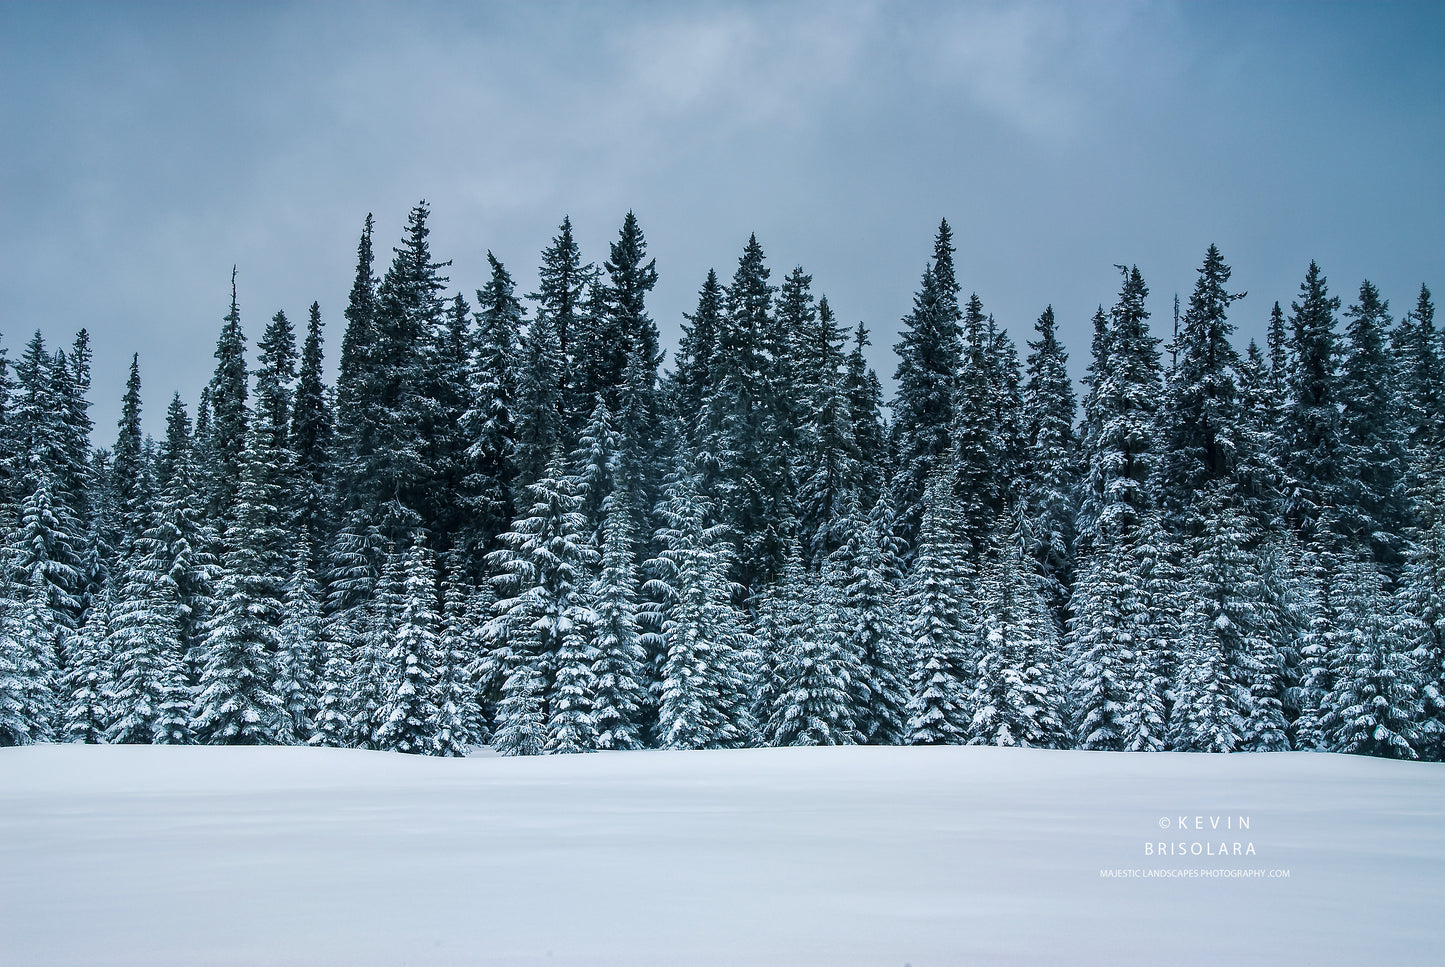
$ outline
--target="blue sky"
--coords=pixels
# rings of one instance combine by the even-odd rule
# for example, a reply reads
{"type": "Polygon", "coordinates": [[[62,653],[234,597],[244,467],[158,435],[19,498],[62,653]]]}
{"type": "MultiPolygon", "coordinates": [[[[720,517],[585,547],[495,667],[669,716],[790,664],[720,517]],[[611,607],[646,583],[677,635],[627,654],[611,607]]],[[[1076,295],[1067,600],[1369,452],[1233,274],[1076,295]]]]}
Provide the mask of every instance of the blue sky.
{"type": "Polygon", "coordinates": [[[1046,303],[1056,306],[1077,377],[1087,363],[1088,317],[1117,292],[1116,263],[1138,263],[1163,326],[1176,290],[1186,299],[1206,247],[1217,242],[1247,298],[1233,307],[1242,339],[1259,334],[1274,299],[1288,304],[1313,257],[1347,305],[1366,277],[1403,313],[1423,282],[1445,295],[1445,4],[1132,4],[339,4],[295,4],[0,4],[0,329],[13,359],[35,328],[66,344],[81,325],[94,334],[97,443],[110,442],[131,351],[140,352],[149,431],[160,433],[166,400],[178,389],[191,406],[208,375],[233,263],[250,342],[278,308],[300,323],[311,300],[320,300],[334,362],[361,221],[374,211],[382,254],[399,239],[408,208],[423,197],[433,206],[434,249],[467,297],[483,282],[488,248],[531,290],[540,249],[570,213],[587,259],[601,263],[627,209],[637,212],[661,276],[650,305],[669,348],[709,266],[728,279],[749,232],[757,232],[777,279],[800,263],[844,320],[873,328],[879,375],[892,377],[894,335],[916,287],[941,216],[954,224],[960,279],[1021,343],[1046,303]]]}

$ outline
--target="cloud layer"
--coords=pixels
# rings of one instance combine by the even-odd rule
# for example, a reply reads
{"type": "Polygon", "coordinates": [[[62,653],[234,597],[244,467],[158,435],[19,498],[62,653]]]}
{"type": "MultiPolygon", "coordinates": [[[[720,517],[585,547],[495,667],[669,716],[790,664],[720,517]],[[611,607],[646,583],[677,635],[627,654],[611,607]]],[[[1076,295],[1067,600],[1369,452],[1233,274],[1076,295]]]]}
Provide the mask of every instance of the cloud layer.
{"type": "Polygon", "coordinates": [[[1043,305],[1054,303],[1081,373],[1089,313],[1114,295],[1114,262],[1140,263],[1162,319],[1176,290],[1187,295],[1204,248],[1217,241],[1250,297],[1235,308],[1243,331],[1257,333],[1273,299],[1290,300],[1309,258],[1318,258],[1345,301],[1368,275],[1403,312],[1422,281],[1443,285],[1441,64],[1442,16],[1434,6],[1324,7],[1196,5],[658,4],[460,5],[8,5],[0,9],[0,122],[11,135],[1,147],[0,326],[13,355],[37,326],[55,341],[86,325],[96,337],[97,442],[109,441],[130,351],[140,350],[152,431],[172,390],[192,401],[208,374],[231,265],[238,264],[243,318],[253,339],[278,307],[299,320],[312,299],[321,301],[334,356],[360,222],[374,210],[384,253],[418,197],[433,203],[435,248],[463,293],[482,283],[488,248],[530,289],[538,254],[565,212],[575,220],[586,257],[601,262],[626,210],[636,210],[663,275],[651,308],[669,340],[709,266],[728,278],[747,233],[757,231],[778,277],[801,262],[846,321],[869,324],[884,378],[894,366],[887,351],[944,215],[956,226],[962,280],[1021,342],[1043,305]]]}

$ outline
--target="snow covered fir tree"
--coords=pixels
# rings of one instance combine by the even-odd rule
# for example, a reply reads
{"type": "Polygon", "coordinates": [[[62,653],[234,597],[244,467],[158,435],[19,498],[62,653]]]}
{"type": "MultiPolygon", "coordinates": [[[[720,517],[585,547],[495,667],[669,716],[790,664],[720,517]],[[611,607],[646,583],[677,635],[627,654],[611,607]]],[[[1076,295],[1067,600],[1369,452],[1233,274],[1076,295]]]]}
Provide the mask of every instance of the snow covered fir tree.
{"type": "Polygon", "coordinates": [[[1267,312],[1266,346],[1234,344],[1241,303],[1222,252],[1209,246],[1169,343],[1154,334],[1140,270],[1124,267],[1117,301],[1093,313],[1093,338],[1078,400],[1053,306],[1043,308],[1023,349],[964,286],[945,221],[900,332],[893,399],[867,362],[868,329],[848,330],[801,266],[775,275],[754,236],[730,272],[708,272],[668,369],[647,300],[659,277],[638,217],[629,212],[602,263],[585,262],[567,218],[540,257],[538,292],[522,295],[500,259],[469,293],[454,290],[431,246],[426,203],[414,207],[390,265],[377,266],[372,217],[364,220],[333,385],[326,384],[326,317],[313,303],[303,333],[277,311],[249,354],[234,274],[210,381],[193,407],[172,399],[159,443],[142,431],[140,359],[133,358],[115,443],[89,418],[92,354],[87,332],[56,348],[36,333],[14,360],[0,352],[0,743],[291,743],[457,756],[484,742],[506,754],[827,744],[988,744],[1109,750],[1254,751],[1306,749],[1441,760],[1445,747],[1445,348],[1425,286],[1399,316],[1370,281],[1342,301],[1311,262],[1294,302],[1267,312]]]}

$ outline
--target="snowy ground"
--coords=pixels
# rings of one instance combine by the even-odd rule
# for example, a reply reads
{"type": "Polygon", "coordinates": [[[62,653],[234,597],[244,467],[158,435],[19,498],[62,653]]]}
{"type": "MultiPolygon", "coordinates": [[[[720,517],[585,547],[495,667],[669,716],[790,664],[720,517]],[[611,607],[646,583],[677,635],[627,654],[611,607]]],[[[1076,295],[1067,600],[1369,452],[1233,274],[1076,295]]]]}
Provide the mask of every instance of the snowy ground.
{"type": "Polygon", "coordinates": [[[336,750],[51,746],[0,750],[0,964],[8,965],[517,965],[787,965],[1232,964],[1445,964],[1445,767],[1323,755],[1127,755],[961,748],[775,750],[442,760],[336,750]],[[1143,844],[1157,841],[1254,844],[1254,856],[1148,857],[1143,844]],[[1158,870],[1266,870],[1260,878],[1156,876],[1158,870]],[[1209,830],[1210,817],[1248,817],[1249,829],[1209,830]],[[1206,830],[1177,830],[1180,817],[1202,817],[1206,830]]]}

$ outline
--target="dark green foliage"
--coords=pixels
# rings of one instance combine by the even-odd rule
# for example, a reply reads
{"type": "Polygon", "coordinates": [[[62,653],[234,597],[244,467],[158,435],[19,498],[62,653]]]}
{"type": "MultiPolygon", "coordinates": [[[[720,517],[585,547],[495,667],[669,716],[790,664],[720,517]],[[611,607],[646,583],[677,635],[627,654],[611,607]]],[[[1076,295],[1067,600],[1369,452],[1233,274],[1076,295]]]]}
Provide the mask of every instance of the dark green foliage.
{"type": "Polygon", "coordinates": [[[1361,286],[1358,303],[1350,306],[1346,314],[1346,348],[1339,375],[1339,399],[1342,405],[1340,426],[1342,447],[1340,527],[1352,546],[1368,549],[1390,576],[1397,574],[1403,558],[1403,532],[1408,523],[1409,512],[1405,483],[1407,471],[1407,429],[1401,418],[1396,370],[1388,350],[1387,333],[1390,322],[1387,303],[1367,280],[1361,286]]]}
{"type": "Polygon", "coordinates": [[[244,338],[236,296],[236,270],[232,269],[230,310],[224,319],[215,352],[217,367],[208,388],[206,432],[197,434],[204,451],[205,471],[208,487],[207,511],[218,521],[223,534],[226,514],[235,504],[240,483],[240,459],[243,448],[240,443],[246,439],[250,423],[249,394],[244,338]]]}
{"type": "Polygon", "coordinates": [[[514,294],[514,283],[502,264],[489,252],[490,278],[486,288],[477,290],[476,346],[472,360],[472,405],[464,412],[463,425],[468,473],[463,482],[463,492],[470,505],[471,524],[464,528],[462,545],[472,571],[485,553],[494,549],[494,536],[502,532],[512,519],[516,478],[516,417],[518,404],[518,345],[524,310],[514,294]]]}
{"type": "MultiPolygon", "coordinates": [[[[581,261],[580,249],[574,239],[570,217],[564,217],[557,234],[542,255],[538,291],[528,296],[539,303],[539,313],[548,315],[553,321],[564,357],[571,359],[578,342],[587,336],[581,324],[584,292],[588,283],[595,275],[594,267],[581,261]]],[[[629,218],[635,229],[635,221],[629,213],[629,218]]]]}
{"type": "Polygon", "coordinates": [[[710,269],[699,294],[697,308],[693,314],[685,315],[680,343],[675,357],[676,365],[671,381],[672,403],[680,422],[694,445],[700,444],[706,435],[703,419],[709,391],[714,384],[720,336],[723,326],[723,289],[714,270],[710,269]]]}
{"type": "Polygon", "coordinates": [[[957,285],[952,260],[951,230],[945,220],[940,226],[935,242],[935,258],[925,271],[912,313],[904,318],[900,342],[894,348],[899,357],[896,394],[893,405],[892,444],[898,458],[893,487],[893,501],[899,512],[899,533],[911,546],[916,542],[921,525],[926,484],[943,463],[951,443],[949,435],[955,419],[957,380],[963,361],[963,342],[957,285]]]}
{"type": "Polygon", "coordinates": [[[774,323],[770,277],[762,249],[754,235],[746,245],[727,293],[725,322],[719,342],[718,365],[705,419],[710,435],[702,447],[703,490],[716,500],[718,518],[729,527],[734,543],[738,582],[755,591],[770,582],[783,568],[793,485],[789,455],[778,452],[780,389],[774,378],[774,358],[769,350],[774,323]]]}
{"type": "Polygon", "coordinates": [[[307,743],[462,756],[482,740],[509,754],[818,743],[970,742],[1124,750],[1317,749],[1439,759],[1445,748],[1444,362],[1428,288],[1397,325],[1368,281],[1335,334],[1338,305],[1313,264],[1288,319],[1276,303],[1262,347],[1232,348],[1230,268],[1211,246],[1186,308],[1177,297],[1167,374],[1139,269],[1126,269],[1117,303],[1096,313],[1081,425],[1052,306],[1040,316],[1026,363],[976,295],[960,305],[951,229],[944,222],[900,338],[897,394],[887,416],[861,322],[850,338],[801,266],[773,286],[761,246],[751,237],[727,286],[709,271],[669,375],[647,303],[658,277],[636,217],[629,212],[601,270],[583,263],[568,219],[543,253],[531,323],[496,257],[472,307],[440,275],[425,202],[415,207],[383,279],[374,277],[371,217],[361,235],[334,393],[325,383],[320,305],[312,303],[303,346],[283,311],[272,316],[248,368],[235,286],[193,426],[177,395],[159,445],[144,433],[138,358],[133,358],[114,448],[91,448],[89,335],[58,352],[36,334],[13,369],[0,351],[0,741],[307,743]]]}
{"type": "Polygon", "coordinates": [[[860,321],[854,333],[853,345],[846,359],[843,382],[852,432],[853,446],[858,460],[857,473],[858,503],[859,507],[872,507],[882,493],[888,465],[888,454],[884,423],[881,414],[883,404],[882,387],[876,373],[867,363],[863,350],[869,344],[868,331],[860,321]]]}
{"type": "Polygon", "coordinates": [[[1153,503],[1147,485],[1159,457],[1155,415],[1159,405],[1162,382],[1158,339],[1150,333],[1144,300],[1149,292],[1137,268],[1120,269],[1124,279],[1119,299],[1107,319],[1100,312],[1095,321],[1094,358],[1090,373],[1090,390],[1085,406],[1083,447],[1085,474],[1078,530],[1085,550],[1099,543],[1125,539],[1153,503]]]}
{"type": "Polygon", "coordinates": [[[1008,444],[997,403],[1002,391],[1002,370],[996,358],[990,318],[986,316],[977,294],[971,296],[964,312],[964,360],[956,391],[956,408],[950,436],[952,449],[948,463],[966,555],[975,560],[981,557],[991,537],[993,526],[1004,507],[1008,488],[1008,444]]]}
{"type": "Polygon", "coordinates": [[[1068,355],[1058,340],[1054,313],[1051,305],[1040,316],[1035,327],[1040,339],[1028,342],[1027,379],[1023,389],[1022,412],[1025,460],[1023,490],[1026,547],[1046,581],[1048,599],[1056,614],[1062,616],[1063,603],[1072,580],[1072,558],[1075,532],[1078,444],[1074,427],[1076,404],[1073,385],[1067,371],[1068,355]]]}
{"type": "Polygon", "coordinates": [[[297,527],[304,531],[313,546],[324,538],[331,509],[325,500],[333,443],[333,412],[323,380],[322,326],[319,303],[312,302],[306,335],[301,355],[299,376],[292,409],[289,437],[297,491],[293,504],[297,527]]]}
{"type": "Polygon", "coordinates": [[[1435,310],[1429,289],[1422,284],[1414,311],[1404,315],[1391,337],[1400,404],[1400,416],[1405,428],[1409,448],[1416,454],[1438,452],[1445,438],[1445,357],[1445,347],[1440,346],[1440,334],[1434,323],[1435,310]]]}
{"type": "Polygon", "coordinates": [[[1154,489],[1167,524],[1176,531],[1186,528],[1185,509],[1192,496],[1213,482],[1230,477],[1240,459],[1242,417],[1235,375],[1241,362],[1229,339],[1235,328],[1226,318],[1230,305],[1244,295],[1229,292],[1226,287],[1232,272],[1215,245],[1208,248],[1174,346],[1179,362],[1170,373],[1160,414],[1159,445],[1161,449],[1154,489]]]}
{"type": "Polygon", "coordinates": [[[125,552],[146,525],[147,506],[150,496],[144,489],[144,461],[140,411],[140,379],[137,354],[133,357],[122,406],[117,442],[112,451],[112,491],[119,515],[118,523],[121,531],[120,551],[125,552]]]}
{"type": "Polygon", "coordinates": [[[1282,469],[1286,477],[1285,512],[1304,542],[1331,543],[1337,526],[1344,457],[1336,362],[1338,353],[1334,314],[1341,301],[1328,295],[1327,283],[1318,266],[1312,261],[1300,290],[1300,301],[1292,304],[1291,330],[1290,401],[1284,416],[1282,469]]]}
{"type": "Polygon", "coordinates": [[[565,444],[560,375],[564,366],[556,331],[549,317],[540,316],[532,321],[522,339],[517,377],[517,389],[514,413],[515,429],[513,448],[515,471],[513,500],[517,506],[524,506],[528,498],[527,488],[540,480],[548,465],[562,453],[565,444]]]}

